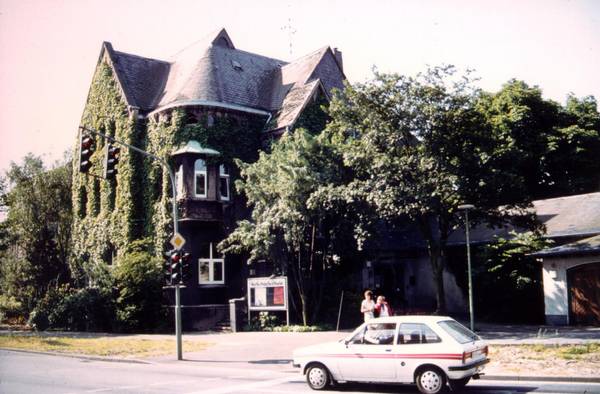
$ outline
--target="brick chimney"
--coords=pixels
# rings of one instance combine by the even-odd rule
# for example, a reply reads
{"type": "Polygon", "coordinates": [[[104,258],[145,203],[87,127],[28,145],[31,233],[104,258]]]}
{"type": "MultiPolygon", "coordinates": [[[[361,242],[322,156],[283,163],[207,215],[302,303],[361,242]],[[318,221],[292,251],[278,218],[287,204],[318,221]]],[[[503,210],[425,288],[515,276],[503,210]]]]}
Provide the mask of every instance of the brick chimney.
{"type": "Polygon", "coordinates": [[[333,53],[339,66],[343,73],[343,65],[342,52],[337,48],[333,48],[333,53]]]}

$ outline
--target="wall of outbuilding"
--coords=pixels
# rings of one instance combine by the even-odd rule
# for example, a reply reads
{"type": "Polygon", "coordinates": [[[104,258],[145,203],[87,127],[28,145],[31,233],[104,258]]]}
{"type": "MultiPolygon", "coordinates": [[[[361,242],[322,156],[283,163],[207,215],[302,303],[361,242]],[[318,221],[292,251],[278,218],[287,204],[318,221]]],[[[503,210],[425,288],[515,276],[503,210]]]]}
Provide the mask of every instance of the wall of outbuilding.
{"type": "Polygon", "coordinates": [[[568,270],[582,265],[600,262],[600,255],[567,256],[550,256],[543,259],[543,278],[545,310],[546,323],[550,325],[566,325],[570,324],[569,308],[569,295],[568,270]]]}

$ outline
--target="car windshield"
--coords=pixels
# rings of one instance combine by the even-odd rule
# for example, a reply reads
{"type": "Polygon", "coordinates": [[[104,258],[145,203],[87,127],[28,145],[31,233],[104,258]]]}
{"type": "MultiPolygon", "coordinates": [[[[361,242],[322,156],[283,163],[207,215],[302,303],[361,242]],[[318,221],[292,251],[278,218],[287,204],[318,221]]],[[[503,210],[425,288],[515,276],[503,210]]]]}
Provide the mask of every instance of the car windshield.
{"type": "Polygon", "coordinates": [[[458,342],[462,344],[480,339],[477,335],[456,321],[452,320],[447,321],[443,321],[438,323],[440,327],[441,327],[449,334],[458,342]]]}

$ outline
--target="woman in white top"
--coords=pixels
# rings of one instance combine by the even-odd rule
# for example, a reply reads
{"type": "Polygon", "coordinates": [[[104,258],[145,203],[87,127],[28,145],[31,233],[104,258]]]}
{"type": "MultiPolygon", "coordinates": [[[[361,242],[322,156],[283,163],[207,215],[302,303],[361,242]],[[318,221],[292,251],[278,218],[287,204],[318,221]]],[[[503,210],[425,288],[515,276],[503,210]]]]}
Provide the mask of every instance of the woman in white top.
{"type": "Polygon", "coordinates": [[[364,294],[365,299],[362,301],[361,306],[361,313],[363,313],[365,322],[369,320],[374,318],[374,315],[375,303],[372,298],[372,293],[370,290],[366,290],[364,294]]]}

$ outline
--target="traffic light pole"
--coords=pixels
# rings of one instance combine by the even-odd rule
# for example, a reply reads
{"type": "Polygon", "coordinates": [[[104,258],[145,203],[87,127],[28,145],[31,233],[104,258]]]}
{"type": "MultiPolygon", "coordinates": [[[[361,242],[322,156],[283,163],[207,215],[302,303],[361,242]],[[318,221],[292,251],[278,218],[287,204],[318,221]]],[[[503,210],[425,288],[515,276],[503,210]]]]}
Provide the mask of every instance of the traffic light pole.
{"type": "MultiPolygon", "coordinates": [[[[85,132],[100,136],[112,142],[123,146],[129,149],[151,158],[159,162],[166,170],[169,176],[172,189],[172,193],[173,197],[172,202],[172,209],[174,234],[178,234],[178,218],[177,213],[176,190],[175,177],[168,163],[163,159],[155,155],[136,147],[116,139],[98,131],[85,126],[79,126],[80,132],[85,132]]],[[[175,325],[177,349],[177,356],[178,360],[182,360],[182,329],[181,314],[180,285],[175,285],[175,299],[176,303],[175,308],[175,325]]]]}

